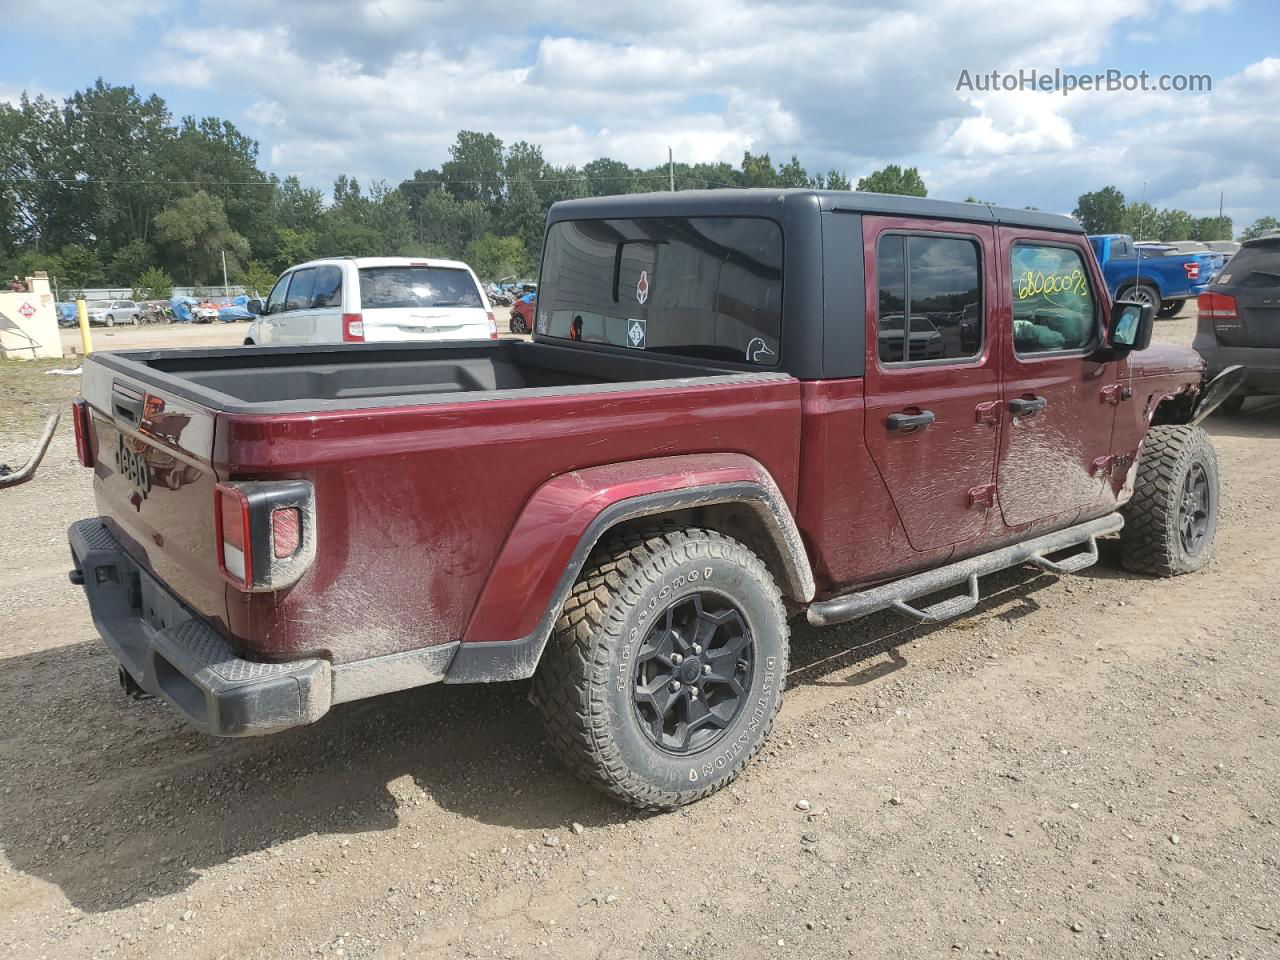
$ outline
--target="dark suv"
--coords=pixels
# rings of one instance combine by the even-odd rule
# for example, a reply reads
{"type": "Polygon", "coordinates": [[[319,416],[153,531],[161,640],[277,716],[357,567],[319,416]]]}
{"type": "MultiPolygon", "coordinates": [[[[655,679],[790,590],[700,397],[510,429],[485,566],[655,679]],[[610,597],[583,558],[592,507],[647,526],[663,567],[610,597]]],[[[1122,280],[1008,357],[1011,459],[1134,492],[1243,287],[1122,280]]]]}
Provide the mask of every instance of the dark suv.
{"type": "Polygon", "coordinates": [[[1198,301],[1199,317],[1194,347],[1204,358],[1212,374],[1237,363],[1246,370],[1244,385],[1223,403],[1219,409],[1228,414],[1238,413],[1247,395],[1280,395],[1280,230],[1246,242],[1198,301]]]}

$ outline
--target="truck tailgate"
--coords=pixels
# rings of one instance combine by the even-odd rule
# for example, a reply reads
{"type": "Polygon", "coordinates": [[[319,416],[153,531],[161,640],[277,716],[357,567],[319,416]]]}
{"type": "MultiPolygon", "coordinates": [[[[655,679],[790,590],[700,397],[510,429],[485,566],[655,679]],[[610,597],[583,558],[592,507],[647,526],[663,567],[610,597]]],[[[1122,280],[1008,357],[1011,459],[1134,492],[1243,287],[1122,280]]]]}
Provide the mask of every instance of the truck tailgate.
{"type": "Polygon", "coordinates": [[[95,456],[95,497],[99,514],[132,557],[164,583],[198,613],[220,624],[226,622],[225,583],[218,573],[215,548],[214,487],[217,481],[213,464],[215,412],[90,362],[84,365],[82,394],[90,409],[91,441],[95,456]]]}

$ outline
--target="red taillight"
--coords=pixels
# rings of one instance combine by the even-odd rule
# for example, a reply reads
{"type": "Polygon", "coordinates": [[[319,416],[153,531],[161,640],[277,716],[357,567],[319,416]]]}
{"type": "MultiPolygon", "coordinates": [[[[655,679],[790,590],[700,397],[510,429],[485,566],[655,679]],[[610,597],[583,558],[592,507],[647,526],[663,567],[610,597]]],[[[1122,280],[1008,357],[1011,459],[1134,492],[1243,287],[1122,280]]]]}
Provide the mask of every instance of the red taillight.
{"type": "Polygon", "coordinates": [[[1200,274],[1200,263],[1197,261],[1191,261],[1184,264],[1187,277],[1190,280],[1195,280],[1199,278],[1200,274]]]}
{"type": "Polygon", "coordinates": [[[496,317],[492,311],[487,311],[486,314],[489,326],[489,335],[490,339],[497,339],[498,337],[496,317]]]}
{"type": "Polygon", "coordinates": [[[364,342],[365,339],[362,314],[357,313],[342,314],[342,338],[344,342],[364,342]]]}
{"type": "Polygon", "coordinates": [[[91,414],[87,402],[82,399],[76,399],[72,405],[72,416],[77,457],[82,466],[92,468],[95,464],[90,439],[91,414]]]}
{"type": "Polygon", "coordinates": [[[244,493],[234,487],[218,484],[215,488],[215,510],[218,563],[220,572],[236,585],[247,588],[253,581],[249,502],[244,493]]]}
{"type": "Polygon", "coordinates": [[[1198,299],[1198,318],[1211,320],[1216,331],[1230,333],[1241,329],[1238,313],[1236,298],[1232,295],[1220,293],[1203,293],[1198,299]]]}
{"type": "Polygon", "coordinates": [[[287,559],[296,553],[301,543],[301,511],[296,507],[286,507],[273,510],[271,520],[274,557],[278,559],[287,559]]]}

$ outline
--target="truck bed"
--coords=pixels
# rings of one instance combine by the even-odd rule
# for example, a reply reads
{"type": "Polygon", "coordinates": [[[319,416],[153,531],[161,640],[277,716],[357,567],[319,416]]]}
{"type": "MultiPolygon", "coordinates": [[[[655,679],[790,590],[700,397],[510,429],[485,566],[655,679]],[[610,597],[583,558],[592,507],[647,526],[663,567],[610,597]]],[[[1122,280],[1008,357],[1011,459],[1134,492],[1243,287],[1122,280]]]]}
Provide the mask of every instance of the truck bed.
{"type": "MultiPolygon", "coordinates": [[[[793,502],[799,453],[800,383],[788,374],[660,357],[647,352],[506,340],[444,344],[346,345],[94,353],[84,363],[82,393],[89,409],[98,514],[133,561],[250,659],[272,662],[319,656],[336,664],[409,651],[460,639],[504,541],[527,500],[551,478],[602,465],[692,454],[741,453],[763,464],[793,502]],[[317,553],[313,565],[298,583],[274,593],[244,593],[225,581],[217,569],[214,486],[217,482],[304,480],[314,485],[317,553]]],[[[534,565],[522,575],[536,581],[544,572],[534,565]]],[[[153,612],[165,622],[162,603],[153,612]]]]}
{"type": "Polygon", "coordinates": [[[513,340],[421,344],[399,343],[378,350],[362,345],[324,345],[292,348],[250,347],[211,350],[141,351],[95,356],[96,361],[130,377],[215,410],[230,413],[285,413],[457,401],[466,393],[480,398],[555,388],[552,392],[563,394],[568,387],[593,392],[642,387],[662,381],[680,381],[733,374],[732,370],[643,354],[629,355],[513,340]]]}

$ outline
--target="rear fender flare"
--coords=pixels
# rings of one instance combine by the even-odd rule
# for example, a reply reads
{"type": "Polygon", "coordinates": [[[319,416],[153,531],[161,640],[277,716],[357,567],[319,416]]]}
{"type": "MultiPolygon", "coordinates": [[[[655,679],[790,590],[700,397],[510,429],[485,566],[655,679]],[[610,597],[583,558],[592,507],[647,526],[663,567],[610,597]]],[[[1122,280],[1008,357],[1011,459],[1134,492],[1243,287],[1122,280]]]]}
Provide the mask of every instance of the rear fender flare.
{"type": "Polygon", "coordinates": [[[770,540],[783,594],[800,604],[812,600],[815,588],[811,567],[792,514],[771,474],[756,460],[736,453],[651,459],[584,469],[551,479],[535,492],[514,524],[483,589],[458,650],[444,678],[451,683],[522,679],[533,674],[562,606],[593,548],[616,526],[628,520],[719,504],[737,504],[749,509],[770,540]]]}

